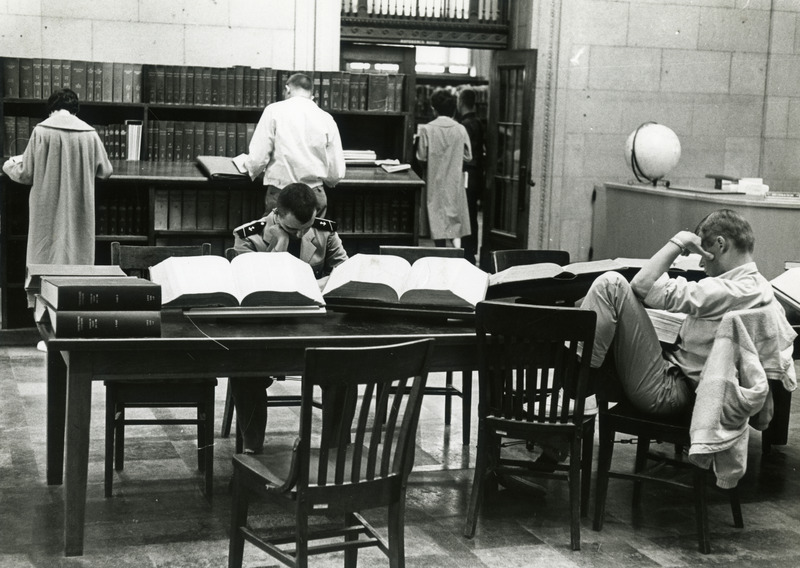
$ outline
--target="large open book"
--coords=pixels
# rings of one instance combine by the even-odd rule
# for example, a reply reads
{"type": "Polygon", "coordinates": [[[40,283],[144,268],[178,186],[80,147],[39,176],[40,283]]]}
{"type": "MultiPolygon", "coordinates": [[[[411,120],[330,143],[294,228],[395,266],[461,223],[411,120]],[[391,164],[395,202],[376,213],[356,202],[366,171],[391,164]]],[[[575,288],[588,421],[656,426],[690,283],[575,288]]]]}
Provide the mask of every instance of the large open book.
{"type": "Polygon", "coordinates": [[[162,302],[164,307],[251,306],[306,306],[317,308],[325,304],[310,265],[286,252],[252,252],[239,255],[229,262],[223,257],[213,255],[169,258],[150,268],[151,280],[162,286],[162,302]]]}
{"type": "Polygon", "coordinates": [[[357,254],[334,269],[322,294],[328,305],[396,305],[466,311],[473,312],[476,304],[485,298],[489,275],[463,258],[423,257],[411,264],[400,256],[390,255],[357,254]]]}
{"type": "Polygon", "coordinates": [[[554,278],[565,280],[571,280],[580,275],[591,274],[596,275],[611,270],[624,270],[628,265],[611,259],[593,261],[577,262],[563,266],[553,263],[539,263],[513,266],[490,276],[490,286],[513,283],[521,281],[554,278]]]}
{"type": "Polygon", "coordinates": [[[543,305],[572,305],[586,294],[591,284],[598,275],[609,270],[619,271],[629,279],[628,267],[615,260],[608,259],[595,261],[577,262],[564,266],[553,263],[541,263],[513,266],[490,276],[490,285],[487,295],[488,299],[508,297],[520,297],[527,303],[533,303],[543,305]]]}

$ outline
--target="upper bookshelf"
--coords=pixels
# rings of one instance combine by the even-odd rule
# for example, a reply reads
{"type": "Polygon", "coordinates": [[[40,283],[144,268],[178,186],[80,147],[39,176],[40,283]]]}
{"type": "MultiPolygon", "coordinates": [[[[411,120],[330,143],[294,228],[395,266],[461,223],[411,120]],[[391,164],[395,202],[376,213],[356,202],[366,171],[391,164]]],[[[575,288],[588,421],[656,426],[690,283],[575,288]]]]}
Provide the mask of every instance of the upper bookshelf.
{"type": "MultiPolygon", "coordinates": [[[[151,161],[186,161],[200,154],[233,156],[246,150],[250,137],[265,106],[281,99],[286,80],[297,71],[243,66],[220,67],[148,64],[5,57],[0,68],[3,103],[0,107],[3,135],[0,139],[0,155],[9,156],[22,152],[34,126],[45,118],[45,100],[53,90],[66,86],[75,91],[81,103],[80,118],[96,127],[112,159],[125,159],[127,155],[126,121],[142,121],[141,159],[151,161]]],[[[303,71],[313,80],[316,104],[332,114],[339,125],[344,143],[368,144],[382,158],[405,158],[405,134],[408,111],[407,79],[404,73],[363,73],[347,71],[303,71]]]]}

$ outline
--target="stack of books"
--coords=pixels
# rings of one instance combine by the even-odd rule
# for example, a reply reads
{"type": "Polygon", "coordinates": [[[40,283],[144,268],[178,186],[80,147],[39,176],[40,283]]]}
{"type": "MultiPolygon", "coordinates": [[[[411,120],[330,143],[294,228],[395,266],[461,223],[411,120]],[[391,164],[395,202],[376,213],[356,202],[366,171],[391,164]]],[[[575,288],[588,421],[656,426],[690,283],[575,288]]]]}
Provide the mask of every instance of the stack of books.
{"type": "Polygon", "coordinates": [[[104,277],[46,276],[41,279],[41,291],[36,297],[34,313],[37,323],[49,323],[54,335],[60,338],[159,337],[161,333],[161,286],[145,279],[129,277],[104,277]]]}
{"type": "Polygon", "coordinates": [[[377,158],[376,152],[373,150],[350,150],[346,149],[342,152],[344,153],[345,163],[348,165],[374,165],[377,158]]]}

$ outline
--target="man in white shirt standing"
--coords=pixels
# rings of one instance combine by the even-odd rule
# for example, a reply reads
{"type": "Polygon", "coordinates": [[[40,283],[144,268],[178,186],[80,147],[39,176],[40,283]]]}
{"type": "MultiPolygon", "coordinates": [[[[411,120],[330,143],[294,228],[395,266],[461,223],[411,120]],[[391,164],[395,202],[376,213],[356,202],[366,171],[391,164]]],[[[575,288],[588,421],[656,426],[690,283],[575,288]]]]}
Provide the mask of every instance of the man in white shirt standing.
{"type": "Polygon", "coordinates": [[[323,185],[334,187],[345,175],[345,160],[339,130],[331,115],[318,107],[312,97],[313,84],[309,77],[301,73],[295,73],[288,78],[285,88],[285,100],[268,105],[258,123],[251,140],[248,154],[240,157],[251,178],[255,179],[260,173],[264,172],[266,216],[274,209],[279,191],[291,183],[304,183],[315,191],[318,204],[318,216],[323,217],[327,207],[327,199],[323,185]]]}

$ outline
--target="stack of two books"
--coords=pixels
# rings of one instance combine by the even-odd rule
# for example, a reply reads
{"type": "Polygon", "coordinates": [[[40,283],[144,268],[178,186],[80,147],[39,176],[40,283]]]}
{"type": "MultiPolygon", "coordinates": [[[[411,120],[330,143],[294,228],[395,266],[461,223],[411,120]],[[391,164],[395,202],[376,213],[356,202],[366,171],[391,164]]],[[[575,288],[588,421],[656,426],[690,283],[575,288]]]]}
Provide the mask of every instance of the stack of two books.
{"type": "Polygon", "coordinates": [[[61,338],[110,338],[133,337],[159,337],[161,333],[161,286],[145,279],[130,277],[108,277],[46,276],[41,279],[41,289],[36,298],[35,317],[37,323],[49,322],[55,336],[61,338]]]}

